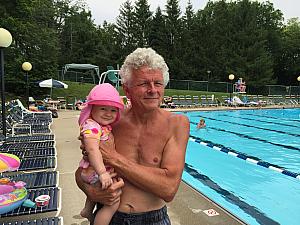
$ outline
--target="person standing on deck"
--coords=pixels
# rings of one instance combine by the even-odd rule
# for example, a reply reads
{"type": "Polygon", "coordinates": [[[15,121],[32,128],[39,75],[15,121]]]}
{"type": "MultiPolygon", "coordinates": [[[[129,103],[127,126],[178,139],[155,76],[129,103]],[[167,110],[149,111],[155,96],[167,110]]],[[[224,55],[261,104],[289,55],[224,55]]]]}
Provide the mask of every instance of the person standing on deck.
{"type": "Polygon", "coordinates": [[[131,102],[131,107],[121,115],[121,119],[114,127],[112,132],[114,137],[100,146],[105,163],[113,167],[119,176],[107,190],[100,190],[83,182],[80,176],[80,167],[76,173],[76,182],[89,198],[108,206],[120,200],[120,205],[118,210],[112,218],[110,225],[125,224],[155,225],[162,224],[171,224],[167,213],[166,202],[172,201],[178,189],[184,167],[186,149],[189,136],[189,121],[186,116],[171,113],[159,107],[164,95],[164,89],[169,80],[168,68],[163,58],[151,48],[139,48],[127,56],[120,71],[124,92],[131,102]]]}

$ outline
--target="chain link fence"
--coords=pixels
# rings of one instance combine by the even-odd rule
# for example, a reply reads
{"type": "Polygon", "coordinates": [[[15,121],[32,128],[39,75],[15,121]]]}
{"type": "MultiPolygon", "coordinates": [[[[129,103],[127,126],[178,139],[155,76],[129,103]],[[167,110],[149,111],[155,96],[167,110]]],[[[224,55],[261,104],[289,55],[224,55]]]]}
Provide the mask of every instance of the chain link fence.
{"type": "MultiPolygon", "coordinates": [[[[218,82],[186,80],[182,80],[170,79],[170,80],[166,88],[168,89],[187,90],[201,91],[230,93],[233,92],[233,84],[229,82],[218,82]]],[[[247,85],[246,90],[246,94],[257,95],[265,95],[263,96],[272,95],[300,95],[300,86],[271,85],[257,86],[247,85]]],[[[99,82],[99,78],[90,74],[79,72],[67,71],[64,75],[60,69],[57,74],[57,79],[63,81],[69,81],[85,83],[89,83],[98,84],[99,82]]]]}

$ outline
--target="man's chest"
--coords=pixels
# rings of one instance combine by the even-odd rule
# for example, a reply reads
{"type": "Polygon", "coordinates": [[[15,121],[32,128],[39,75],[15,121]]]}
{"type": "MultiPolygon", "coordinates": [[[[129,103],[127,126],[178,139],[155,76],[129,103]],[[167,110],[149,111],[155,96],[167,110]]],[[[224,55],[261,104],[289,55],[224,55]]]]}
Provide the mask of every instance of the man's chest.
{"type": "Polygon", "coordinates": [[[125,156],[129,159],[143,165],[159,166],[161,161],[165,145],[168,139],[167,132],[161,132],[153,130],[148,131],[142,130],[137,132],[133,132],[129,131],[122,135],[116,134],[115,136],[116,148],[119,153],[125,156]]]}

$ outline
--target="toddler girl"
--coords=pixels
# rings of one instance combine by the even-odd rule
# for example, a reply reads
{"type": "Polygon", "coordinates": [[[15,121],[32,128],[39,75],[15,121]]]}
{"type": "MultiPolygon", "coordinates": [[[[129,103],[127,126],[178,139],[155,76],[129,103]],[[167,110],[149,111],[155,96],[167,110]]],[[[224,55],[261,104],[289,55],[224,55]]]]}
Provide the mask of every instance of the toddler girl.
{"type": "MultiPolygon", "coordinates": [[[[110,133],[112,129],[111,125],[117,122],[120,118],[120,112],[124,107],[118,92],[113,86],[107,83],[103,83],[94,87],[90,92],[87,98],[87,101],[81,112],[79,119],[80,131],[83,137],[83,142],[88,155],[88,161],[82,159],[80,162],[80,167],[82,167],[82,179],[89,184],[101,185],[102,190],[108,188],[112,183],[112,179],[104,164],[99,146],[100,141],[107,141],[110,133]]],[[[97,213],[94,221],[94,225],[108,225],[113,215],[116,211],[118,209],[119,203],[109,206],[104,205],[97,213]]],[[[84,207],[81,212],[81,216],[85,217],[92,221],[93,217],[93,210],[95,206],[95,202],[87,198],[84,207]]]]}

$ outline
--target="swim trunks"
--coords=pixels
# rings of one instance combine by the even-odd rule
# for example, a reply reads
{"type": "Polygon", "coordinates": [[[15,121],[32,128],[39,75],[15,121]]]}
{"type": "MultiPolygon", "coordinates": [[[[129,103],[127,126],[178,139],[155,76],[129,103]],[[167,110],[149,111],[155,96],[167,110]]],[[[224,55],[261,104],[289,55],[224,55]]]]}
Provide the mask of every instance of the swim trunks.
{"type": "MultiPolygon", "coordinates": [[[[127,213],[119,212],[117,211],[114,215],[109,225],[171,225],[171,223],[169,217],[167,213],[167,207],[165,206],[160,209],[143,213],[127,213]]],[[[101,204],[97,203],[97,209],[101,209],[101,204]]],[[[89,225],[93,225],[92,223],[89,225]]]]}
{"type": "Polygon", "coordinates": [[[171,225],[171,223],[167,213],[167,208],[165,205],[164,207],[158,210],[151,211],[142,213],[130,213],[116,212],[113,217],[109,225],[171,225]]]}

